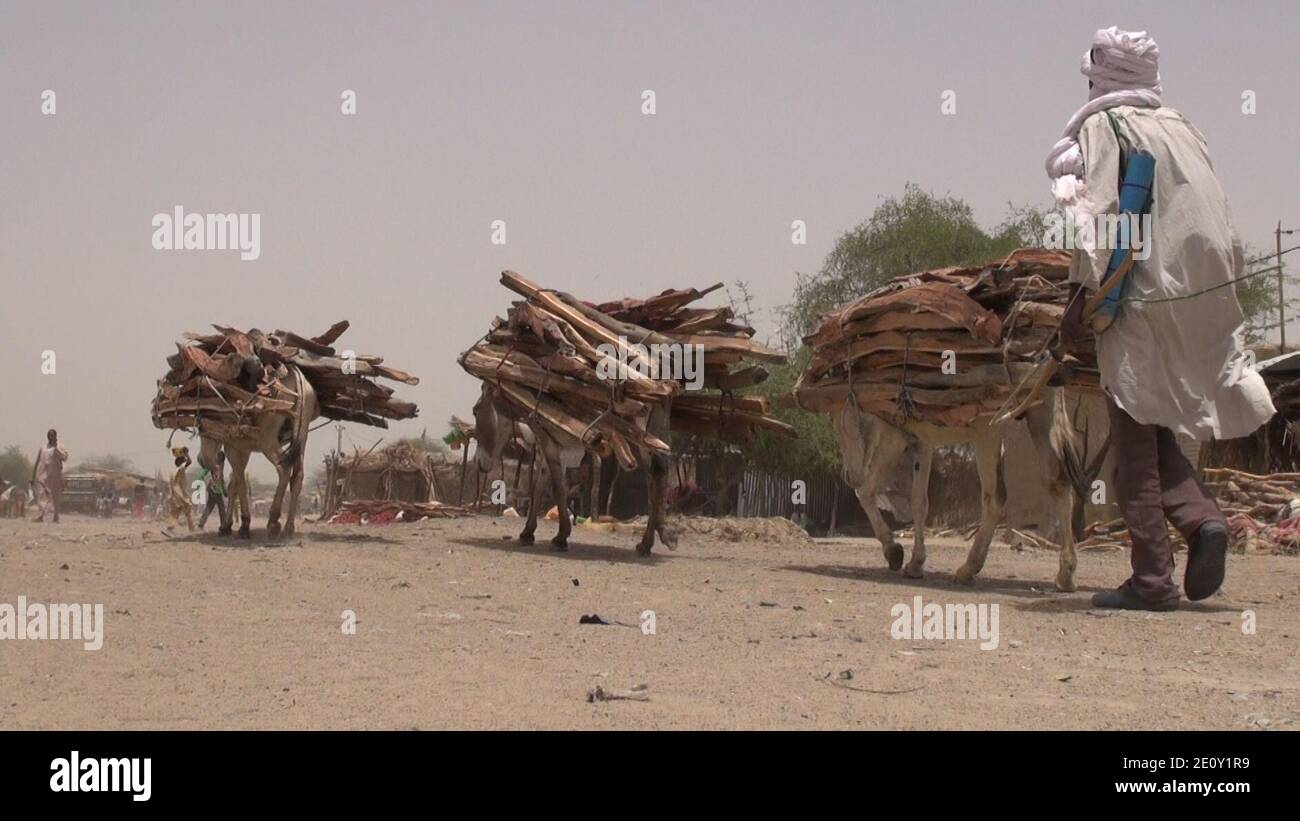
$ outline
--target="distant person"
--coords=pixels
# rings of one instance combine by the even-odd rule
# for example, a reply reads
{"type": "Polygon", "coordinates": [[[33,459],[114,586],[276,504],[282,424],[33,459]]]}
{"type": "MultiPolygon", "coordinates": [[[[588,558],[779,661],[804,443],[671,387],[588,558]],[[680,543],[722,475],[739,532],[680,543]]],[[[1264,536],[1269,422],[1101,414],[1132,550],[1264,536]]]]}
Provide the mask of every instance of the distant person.
{"type": "Polygon", "coordinates": [[[116,501],[114,489],[110,486],[104,488],[101,492],[97,500],[97,509],[101,517],[110,518],[116,501]]]}
{"type": "Polygon", "coordinates": [[[52,522],[59,523],[59,506],[61,501],[63,486],[63,466],[69,457],[68,452],[59,445],[57,431],[51,428],[47,433],[47,444],[39,450],[35,462],[31,481],[39,514],[34,521],[43,522],[47,512],[52,513],[52,522]]]}
{"type": "Polygon", "coordinates": [[[229,522],[225,500],[226,494],[226,488],[223,477],[225,458],[224,450],[218,450],[216,457],[216,467],[214,471],[210,471],[205,467],[201,467],[198,479],[204,482],[206,497],[205,507],[198,521],[197,527],[200,531],[204,529],[206,522],[214,508],[218,510],[220,524],[224,531],[227,527],[229,522]]]}
{"type": "Polygon", "coordinates": [[[141,482],[137,482],[134,488],[132,503],[132,511],[135,518],[140,519],[144,519],[148,500],[148,491],[145,485],[141,482]]]}
{"type": "Polygon", "coordinates": [[[23,518],[25,514],[27,490],[15,483],[7,483],[0,478],[0,517],[11,518],[23,518]]]}
{"type": "Polygon", "coordinates": [[[189,494],[189,487],[187,470],[192,463],[187,446],[173,449],[176,470],[170,484],[170,495],[167,502],[169,522],[163,529],[164,534],[170,536],[172,526],[178,524],[183,516],[191,533],[195,528],[192,506],[189,494]]]}

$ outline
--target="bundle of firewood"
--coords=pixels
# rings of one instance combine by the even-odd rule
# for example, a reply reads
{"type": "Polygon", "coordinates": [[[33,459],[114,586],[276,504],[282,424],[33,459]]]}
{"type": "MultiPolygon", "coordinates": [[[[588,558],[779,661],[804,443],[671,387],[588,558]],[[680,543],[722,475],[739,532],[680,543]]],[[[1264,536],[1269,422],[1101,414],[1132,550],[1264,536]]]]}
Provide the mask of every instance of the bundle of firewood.
{"type": "MultiPolygon", "coordinates": [[[[1082,551],[1099,551],[1132,549],[1132,538],[1122,517],[1108,521],[1091,523],[1085,527],[1081,536],[1075,543],[1076,549],[1082,551]]],[[[1013,538],[1018,540],[1022,546],[1027,545],[1042,549],[1059,551],[1061,547],[1059,543],[1033,531],[1014,528],[1009,528],[1013,538]]],[[[1167,527],[1168,535],[1175,550],[1185,550],[1186,546],[1180,534],[1171,527],[1167,527]]]]}
{"type": "Polygon", "coordinates": [[[320,336],[307,338],[282,329],[268,335],[255,329],[247,332],[215,324],[216,333],[206,334],[187,332],[177,344],[177,352],[167,357],[168,372],[158,382],[151,413],[156,428],[196,429],[201,433],[227,439],[246,434],[257,424],[256,416],[269,413],[292,416],[298,395],[290,367],[297,367],[315,391],[322,417],[386,428],[388,419],[400,420],[417,416],[416,404],[395,399],[393,389],[374,381],[381,377],[414,386],[419,378],[384,364],[381,356],[338,354],[332,344],[349,328],[349,322],[341,320],[320,336]]]}
{"type": "Polygon", "coordinates": [[[1284,510],[1300,499],[1300,473],[1281,473],[1265,475],[1256,475],[1229,468],[1206,468],[1203,472],[1203,482],[1207,490],[1215,496],[1224,515],[1230,517],[1236,514],[1245,514],[1258,521],[1276,521],[1284,510]]]}
{"type": "Polygon", "coordinates": [[[653,297],[596,304],[580,301],[568,294],[543,288],[508,270],[501,275],[501,283],[524,298],[511,306],[505,319],[497,317],[485,337],[458,358],[465,371],[493,385],[511,418],[568,434],[602,456],[614,456],[625,470],[635,469],[654,453],[669,454],[670,444],[645,430],[645,422],[653,408],[671,399],[671,429],[742,441],[761,428],[793,436],[793,428],[769,416],[768,402],[761,397],[732,394],[767,378],[766,369],[746,361],[784,363],[784,355],[753,341],[754,329],[735,322],[731,308],[688,308],[690,304],[718,288],[669,290],[653,297]]]}
{"type": "MultiPolygon", "coordinates": [[[[798,404],[809,411],[831,412],[843,406],[851,390],[862,410],[889,418],[914,419],[940,425],[961,426],[1006,409],[1008,398],[1027,383],[1062,318],[1068,297],[1069,252],[1022,249],[1003,259],[970,268],[947,268],[899,277],[823,318],[817,330],[803,339],[813,352],[794,393],[798,404]]],[[[1096,389],[1099,380],[1090,337],[1068,352],[1061,377],[1079,389],[1096,389]]]]}

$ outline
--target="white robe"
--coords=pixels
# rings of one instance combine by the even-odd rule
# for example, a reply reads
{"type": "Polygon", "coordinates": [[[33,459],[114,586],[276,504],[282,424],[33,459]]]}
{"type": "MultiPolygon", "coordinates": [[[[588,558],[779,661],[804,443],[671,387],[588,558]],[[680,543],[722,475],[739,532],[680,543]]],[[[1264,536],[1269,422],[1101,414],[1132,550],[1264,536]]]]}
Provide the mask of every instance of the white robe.
{"type": "MultiPolygon", "coordinates": [[[[1184,300],[1153,303],[1123,302],[1114,324],[1097,338],[1101,384],[1123,410],[1140,423],[1160,425],[1201,440],[1237,438],[1252,433],[1275,413],[1262,377],[1248,367],[1240,333],[1244,317],[1232,285],[1184,300]]],[[[1231,221],[1226,198],[1213,172],[1204,137],[1174,109],[1121,106],[1110,110],[1134,150],[1144,150],[1155,156],[1156,168],[1152,218],[1153,240],[1149,258],[1137,262],[1131,274],[1127,297],[1155,299],[1197,292],[1241,275],[1245,264],[1243,248],[1231,221]]],[[[1117,214],[1119,145],[1105,111],[1087,118],[1079,135],[1090,205],[1098,213],[1117,214]]],[[[1095,290],[1110,258],[1110,250],[1076,251],[1069,279],[1095,290]]]]}

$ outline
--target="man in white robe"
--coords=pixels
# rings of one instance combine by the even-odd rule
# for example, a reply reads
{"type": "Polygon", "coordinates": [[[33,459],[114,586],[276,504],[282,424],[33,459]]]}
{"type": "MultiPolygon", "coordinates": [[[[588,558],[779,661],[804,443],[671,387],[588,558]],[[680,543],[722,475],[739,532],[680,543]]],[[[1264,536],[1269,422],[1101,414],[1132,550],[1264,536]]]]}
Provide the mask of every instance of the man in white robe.
{"type": "MultiPolygon", "coordinates": [[[[1097,338],[1101,383],[1109,397],[1117,499],[1133,539],[1132,577],[1116,590],[1097,594],[1092,601],[1099,607],[1165,610],[1177,608],[1180,597],[1165,521],[1166,517],[1190,544],[1183,589],[1190,600],[1204,599],[1217,591],[1223,581],[1228,532],[1226,521],[1176,443],[1175,432],[1202,440],[1248,436],[1273,415],[1274,409],[1263,379],[1249,367],[1242,343],[1243,314],[1231,281],[1242,274],[1244,257],[1221,186],[1214,175],[1204,137],[1179,112],[1161,105],[1156,43],[1143,32],[1129,33],[1113,29],[1098,31],[1082,69],[1089,76],[1092,100],[1076,115],[1048,161],[1054,192],[1067,213],[1079,220],[1118,213],[1121,159],[1143,150],[1156,158],[1149,233],[1129,276],[1128,290],[1114,323],[1097,338]]],[[[1096,235],[1096,248],[1076,251],[1070,280],[1084,290],[1072,303],[1061,329],[1066,343],[1083,335],[1082,309],[1088,292],[1097,289],[1115,246],[1102,231],[1096,235]]]]}
{"type": "Polygon", "coordinates": [[[44,522],[47,512],[52,512],[53,523],[59,523],[59,510],[62,501],[63,479],[63,466],[69,456],[68,451],[59,445],[57,431],[50,429],[47,433],[47,445],[38,451],[34,464],[31,483],[34,490],[39,514],[35,521],[44,522]]]}

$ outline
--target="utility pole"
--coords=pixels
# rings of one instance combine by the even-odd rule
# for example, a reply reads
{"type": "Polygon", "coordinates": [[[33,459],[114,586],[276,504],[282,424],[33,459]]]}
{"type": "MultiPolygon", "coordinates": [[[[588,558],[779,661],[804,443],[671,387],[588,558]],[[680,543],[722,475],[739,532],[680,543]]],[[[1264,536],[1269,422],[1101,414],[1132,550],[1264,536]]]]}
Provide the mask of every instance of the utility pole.
{"type": "Polygon", "coordinates": [[[1280,218],[1275,232],[1278,293],[1278,298],[1280,341],[1279,354],[1286,353],[1286,327],[1285,312],[1284,279],[1282,255],[1282,224],[1280,218]]]}

